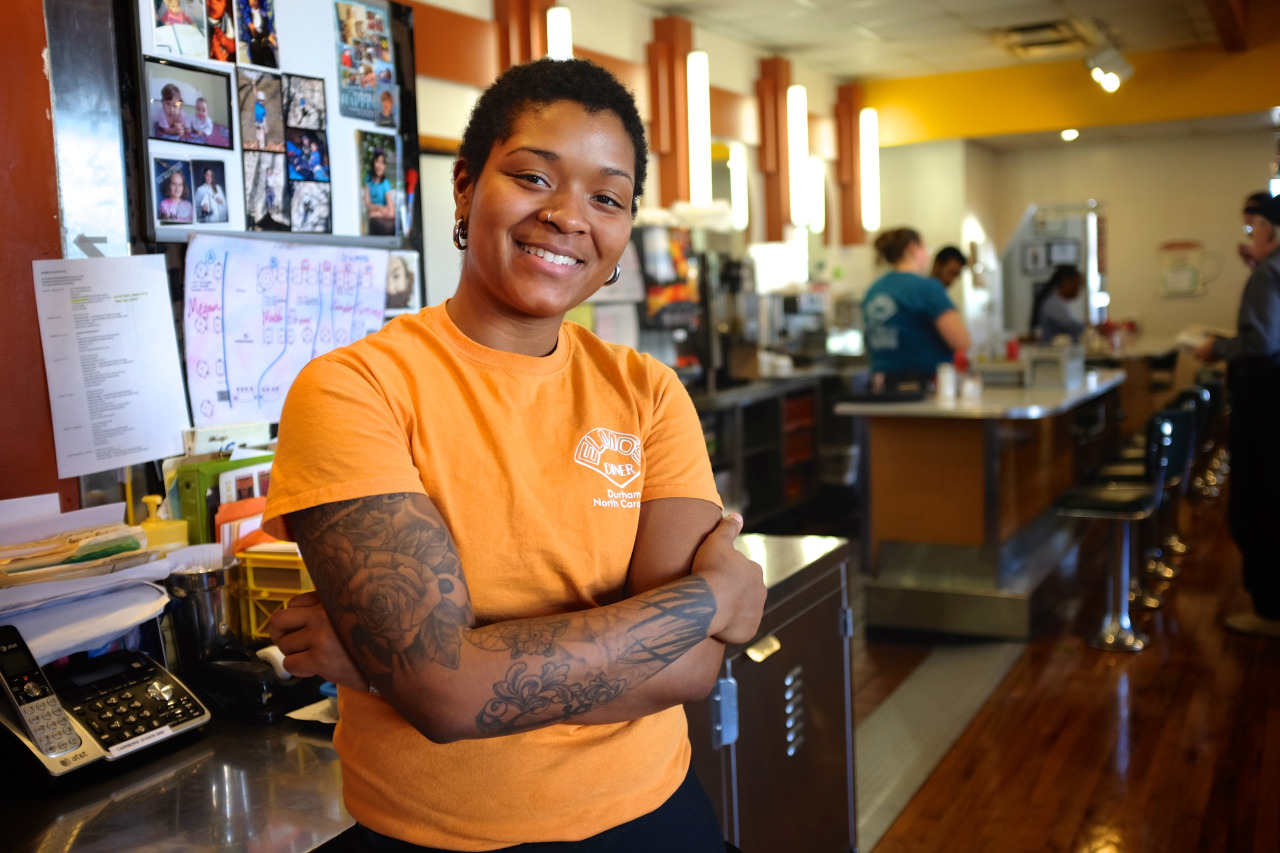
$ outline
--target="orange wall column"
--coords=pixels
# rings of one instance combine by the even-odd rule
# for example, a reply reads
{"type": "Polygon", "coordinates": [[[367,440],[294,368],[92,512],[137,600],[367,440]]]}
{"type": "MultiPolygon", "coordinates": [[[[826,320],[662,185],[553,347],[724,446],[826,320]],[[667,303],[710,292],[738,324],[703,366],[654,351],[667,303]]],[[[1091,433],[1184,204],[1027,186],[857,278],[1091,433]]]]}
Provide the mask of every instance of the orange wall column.
{"type": "Polygon", "coordinates": [[[49,80],[45,75],[42,54],[47,42],[42,2],[11,3],[5,20],[15,49],[11,58],[4,122],[0,122],[0,148],[7,162],[0,170],[0,240],[0,305],[0,361],[5,377],[0,386],[0,445],[5,449],[0,471],[0,500],[56,491],[64,511],[79,508],[77,479],[58,480],[52,424],[33,283],[32,260],[62,257],[49,80]]]}
{"type": "Polygon", "coordinates": [[[784,227],[791,223],[789,171],[789,150],[787,134],[787,90],[793,80],[790,60],[780,57],[761,59],[760,76],[756,84],[760,123],[759,167],[764,177],[765,199],[765,239],[771,243],[784,240],[784,227]]]}
{"type": "Polygon", "coordinates": [[[675,15],[654,20],[654,40],[648,47],[650,82],[650,144],[659,161],[660,205],[669,208],[675,201],[688,201],[690,196],[688,133],[687,58],[692,49],[692,23],[675,15]]]}
{"type": "Polygon", "coordinates": [[[841,86],[838,90],[835,111],[837,177],[841,225],[841,245],[858,245],[866,242],[866,232],[862,219],[861,203],[860,140],[859,117],[864,97],[862,87],[854,82],[841,86]]]}
{"type": "Polygon", "coordinates": [[[501,70],[544,57],[547,49],[546,14],[548,9],[556,5],[555,0],[494,0],[494,17],[497,25],[499,58],[501,70]]]}

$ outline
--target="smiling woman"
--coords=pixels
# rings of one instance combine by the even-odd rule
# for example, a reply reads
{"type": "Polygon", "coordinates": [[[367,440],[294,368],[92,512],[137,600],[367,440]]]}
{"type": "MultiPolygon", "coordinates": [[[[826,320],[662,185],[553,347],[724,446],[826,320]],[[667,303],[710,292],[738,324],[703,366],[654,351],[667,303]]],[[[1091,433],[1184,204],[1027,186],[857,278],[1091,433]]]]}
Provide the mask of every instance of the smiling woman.
{"type": "Polygon", "coordinates": [[[317,589],[274,615],[270,628],[291,673],[323,675],[341,686],[343,724],[337,733],[347,808],[358,821],[354,849],[491,850],[540,841],[566,851],[721,853],[725,847],[709,802],[691,773],[682,703],[703,697],[714,681],[726,643],[746,642],[756,632],[765,596],[760,568],[731,547],[742,519],[722,517],[699,420],[687,393],[671,369],[630,349],[605,343],[562,316],[609,281],[627,244],[648,154],[634,101],[612,75],[588,61],[541,61],[508,70],[476,103],[454,170],[455,241],[464,254],[457,294],[447,303],[395,318],[379,333],[310,362],[285,401],[266,515],[268,529],[296,538],[317,589]]]}

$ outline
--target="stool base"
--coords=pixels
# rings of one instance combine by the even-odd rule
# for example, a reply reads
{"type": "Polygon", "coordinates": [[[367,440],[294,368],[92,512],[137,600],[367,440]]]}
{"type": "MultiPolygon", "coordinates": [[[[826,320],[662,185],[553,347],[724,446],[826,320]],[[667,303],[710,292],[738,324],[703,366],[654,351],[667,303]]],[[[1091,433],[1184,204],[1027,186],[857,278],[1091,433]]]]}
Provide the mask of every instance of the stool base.
{"type": "Polygon", "coordinates": [[[1124,628],[1117,622],[1109,622],[1089,641],[1089,645],[1094,648],[1107,651],[1138,652],[1143,651],[1150,640],[1146,635],[1131,628],[1124,628]]]}
{"type": "Polygon", "coordinates": [[[1162,558],[1153,558],[1148,561],[1145,567],[1145,572],[1149,576],[1165,580],[1171,580],[1179,578],[1181,574],[1180,568],[1163,560],[1162,558]]]}

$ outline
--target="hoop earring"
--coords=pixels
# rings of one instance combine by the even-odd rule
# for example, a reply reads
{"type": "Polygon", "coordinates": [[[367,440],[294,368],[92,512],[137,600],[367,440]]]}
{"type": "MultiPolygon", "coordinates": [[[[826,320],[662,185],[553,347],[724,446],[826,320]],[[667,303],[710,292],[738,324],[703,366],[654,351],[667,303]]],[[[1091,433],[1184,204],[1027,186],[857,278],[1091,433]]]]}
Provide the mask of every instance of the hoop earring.
{"type": "Polygon", "coordinates": [[[609,279],[604,282],[604,286],[609,286],[615,284],[620,278],[620,264],[615,265],[615,270],[609,279]]]}
{"type": "Polygon", "coordinates": [[[453,243],[458,250],[465,250],[467,245],[467,233],[465,227],[465,222],[463,218],[458,218],[453,229],[452,237],[453,243]]]}

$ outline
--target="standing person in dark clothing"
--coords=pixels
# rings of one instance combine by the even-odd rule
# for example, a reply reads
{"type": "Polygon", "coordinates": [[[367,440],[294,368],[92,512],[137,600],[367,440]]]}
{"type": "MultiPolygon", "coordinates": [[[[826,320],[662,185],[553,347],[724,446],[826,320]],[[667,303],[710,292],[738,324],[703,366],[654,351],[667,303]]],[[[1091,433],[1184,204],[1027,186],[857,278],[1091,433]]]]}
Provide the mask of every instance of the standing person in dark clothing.
{"type": "Polygon", "coordinates": [[[1228,364],[1228,385],[1233,402],[1229,441],[1234,463],[1229,509],[1230,530],[1242,554],[1243,583],[1252,596],[1254,612],[1231,615],[1226,621],[1227,628],[1245,633],[1280,638],[1280,554],[1271,535],[1280,513],[1280,198],[1250,198],[1252,213],[1247,212],[1245,229],[1256,265],[1243,291],[1235,338],[1211,338],[1195,350],[1197,357],[1204,361],[1225,360],[1228,364]]]}

